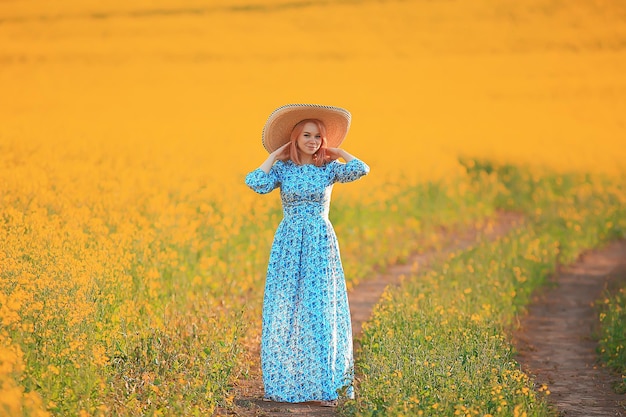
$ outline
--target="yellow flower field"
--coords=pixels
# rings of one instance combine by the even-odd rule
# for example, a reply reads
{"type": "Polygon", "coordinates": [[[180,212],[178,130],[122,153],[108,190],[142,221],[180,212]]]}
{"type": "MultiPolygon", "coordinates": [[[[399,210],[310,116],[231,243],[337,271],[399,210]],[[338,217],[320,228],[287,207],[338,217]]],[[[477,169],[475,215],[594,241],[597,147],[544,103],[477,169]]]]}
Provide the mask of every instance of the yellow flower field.
{"type": "MultiPolygon", "coordinates": [[[[449,202],[479,193],[464,181],[465,169],[458,159],[468,157],[546,168],[558,172],[581,171],[610,176],[622,184],[626,157],[626,4],[617,0],[577,0],[572,2],[479,0],[470,2],[386,1],[215,0],[210,2],[161,0],[125,2],[15,0],[0,3],[0,319],[0,415],[139,415],[148,411],[174,415],[211,412],[219,402],[233,401],[226,385],[246,369],[238,361],[257,335],[263,276],[274,227],[280,217],[277,194],[261,197],[246,189],[242,178],[266,157],[259,137],[266,118],[275,107],[295,101],[346,106],[354,120],[344,147],[370,164],[372,174],[351,186],[336,188],[335,201],[346,221],[337,223],[347,267],[356,282],[370,271],[356,263],[361,251],[377,258],[369,266],[393,262],[420,244],[436,244],[436,235],[418,219],[402,216],[413,203],[406,191],[433,180],[448,184],[449,202]],[[389,213],[389,226],[360,231],[360,242],[384,242],[363,250],[351,240],[347,226],[374,213],[389,213]],[[425,242],[410,243],[417,233],[425,242]]],[[[440,222],[454,225],[489,215],[490,205],[469,207],[468,217],[446,212],[440,222]]]]}

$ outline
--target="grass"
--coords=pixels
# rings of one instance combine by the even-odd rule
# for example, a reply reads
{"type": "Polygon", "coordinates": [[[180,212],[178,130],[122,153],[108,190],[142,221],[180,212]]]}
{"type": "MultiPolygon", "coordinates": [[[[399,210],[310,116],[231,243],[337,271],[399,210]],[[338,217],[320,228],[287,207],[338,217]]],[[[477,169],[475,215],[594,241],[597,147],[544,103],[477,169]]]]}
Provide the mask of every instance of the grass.
{"type": "Polygon", "coordinates": [[[618,373],[622,376],[620,381],[613,387],[616,392],[622,394],[626,393],[626,287],[623,287],[613,292],[608,292],[604,298],[596,303],[599,320],[599,329],[597,337],[598,341],[598,352],[601,358],[608,368],[618,373]]]}
{"type": "Polygon", "coordinates": [[[531,289],[541,284],[546,273],[550,271],[550,259],[555,259],[557,247],[550,241],[519,231],[512,236],[491,244],[483,245],[454,257],[426,276],[414,277],[400,289],[390,292],[374,313],[374,318],[365,328],[357,369],[361,369],[360,395],[349,414],[362,415],[414,415],[421,412],[425,415],[453,415],[457,412],[472,414],[513,415],[516,409],[529,415],[546,415],[546,404],[537,397],[531,380],[520,371],[506,337],[505,327],[513,311],[523,306],[531,289]],[[520,259],[520,251],[529,257],[520,259]]]}

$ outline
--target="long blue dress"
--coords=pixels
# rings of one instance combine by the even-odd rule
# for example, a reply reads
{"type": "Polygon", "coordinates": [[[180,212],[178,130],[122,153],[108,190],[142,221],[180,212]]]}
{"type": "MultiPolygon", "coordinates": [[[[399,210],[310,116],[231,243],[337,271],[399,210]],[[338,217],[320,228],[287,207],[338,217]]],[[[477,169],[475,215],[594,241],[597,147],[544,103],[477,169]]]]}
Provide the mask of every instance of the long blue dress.
{"type": "Polygon", "coordinates": [[[258,168],[246,175],[246,184],[256,192],[264,194],[280,187],[283,210],[283,218],[276,231],[269,259],[264,296],[261,360],[266,399],[283,402],[300,402],[337,399],[341,396],[353,397],[353,353],[351,323],[345,280],[337,239],[328,217],[333,183],[354,181],[369,172],[369,167],[357,158],[345,163],[333,161],[321,167],[309,164],[298,165],[290,161],[277,161],[268,174],[258,168]]]}

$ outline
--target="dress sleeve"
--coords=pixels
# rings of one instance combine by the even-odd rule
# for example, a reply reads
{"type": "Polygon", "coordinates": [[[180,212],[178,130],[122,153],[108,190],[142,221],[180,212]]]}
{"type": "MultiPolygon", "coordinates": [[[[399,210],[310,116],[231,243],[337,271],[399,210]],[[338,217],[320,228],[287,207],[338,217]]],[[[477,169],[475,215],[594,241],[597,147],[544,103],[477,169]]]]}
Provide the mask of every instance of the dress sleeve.
{"type": "Polygon", "coordinates": [[[370,169],[369,166],[362,161],[356,158],[355,158],[350,161],[346,163],[341,163],[337,161],[332,161],[333,167],[334,181],[344,183],[354,181],[365,175],[369,173],[370,169]]]}
{"type": "Polygon", "coordinates": [[[269,174],[258,168],[246,175],[245,182],[251,189],[260,194],[265,194],[270,192],[279,186],[280,181],[277,164],[276,164],[270,169],[269,174]]]}

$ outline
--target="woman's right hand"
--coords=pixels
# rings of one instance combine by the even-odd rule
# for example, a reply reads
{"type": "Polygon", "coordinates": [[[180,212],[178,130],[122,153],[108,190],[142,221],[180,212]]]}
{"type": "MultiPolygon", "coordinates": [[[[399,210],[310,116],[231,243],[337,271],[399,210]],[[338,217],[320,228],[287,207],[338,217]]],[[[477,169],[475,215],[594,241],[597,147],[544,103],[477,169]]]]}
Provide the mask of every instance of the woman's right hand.
{"type": "Polygon", "coordinates": [[[281,146],[271,153],[271,157],[272,156],[276,159],[277,159],[285,154],[285,150],[287,149],[290,144],[290,142],[287,142],[287,143],[281,146]]]}
{"type": "Polygon", "coordinates": [[[265,172],[265,173],[269,173],[272,166],[276,160],[284,156],[286,157],[288,156],[287,149],[291,142],[287,142],[286,144],[273,151],[267,158],[259,168],[265,172]]]}

